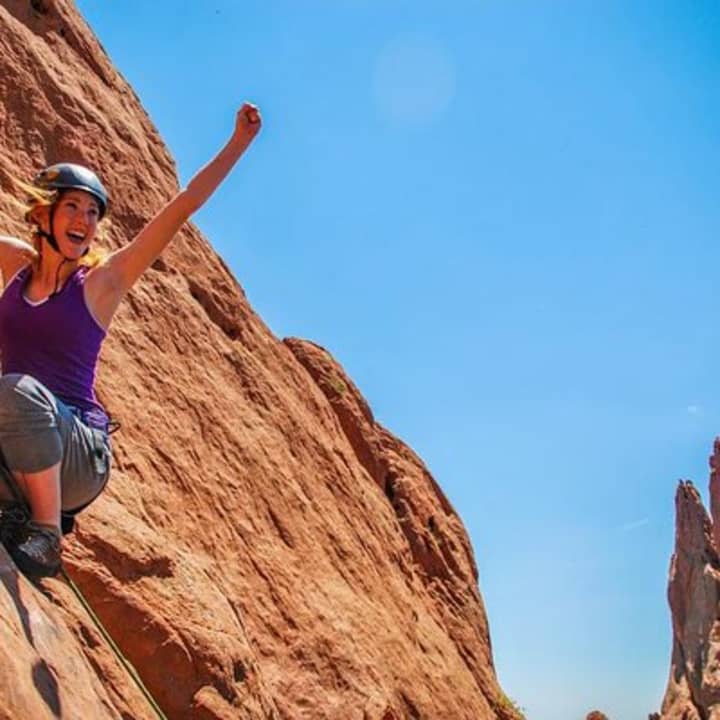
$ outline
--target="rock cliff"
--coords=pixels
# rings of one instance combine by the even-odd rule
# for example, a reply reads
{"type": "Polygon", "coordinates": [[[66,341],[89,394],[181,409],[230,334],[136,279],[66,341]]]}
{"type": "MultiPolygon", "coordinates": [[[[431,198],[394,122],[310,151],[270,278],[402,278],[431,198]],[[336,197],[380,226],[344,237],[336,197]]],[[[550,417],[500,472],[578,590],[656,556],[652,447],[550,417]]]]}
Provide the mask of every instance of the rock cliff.
{"type": "Polygon", "coordinates": [[[720,560],[718,553],[720,528],[720,440],[716,440],[711,460],[710,493],[712,517],[705,510],[698,492],[690,482],[680,482],[676,496],[676,535],[675,548],[671,563],[668,595],[672,618],[673,641],[670,676],[660,715],[661,720],[720,720],[720,575],[720,560]]]}
{"type": "MultiPolygon", "coordinates": [[[[99,396],[123,426],[114,441],[114,471],[108,491],[80,517],[77,532],[66,541],[66,568],[168,717],[205,719],[512,720],[519,717],[498,686],[473,553],[460,519],[418,456],[377,422],[357,388],[325,350],[305,340],[277,340],[250,307],[240,286],[200,233],[190,224],[132,292],[117,316],[104,349],[98,385],[99,396]]],[[[115,69],[70,0],[0,0],[0,229],[9,234],[26,232],[12,203],[12,178],[24,179],[52,161],[78,161],[98,169],[112,196],[112,226],[107,243],[115,248],[131,237],[178,188],[174,163],[134,93],[115,69]]],[[[154,718],[154,713],[62,579],[45,581],[43,593],[21,577],[0,547],[0,718],[154,718]]]]}

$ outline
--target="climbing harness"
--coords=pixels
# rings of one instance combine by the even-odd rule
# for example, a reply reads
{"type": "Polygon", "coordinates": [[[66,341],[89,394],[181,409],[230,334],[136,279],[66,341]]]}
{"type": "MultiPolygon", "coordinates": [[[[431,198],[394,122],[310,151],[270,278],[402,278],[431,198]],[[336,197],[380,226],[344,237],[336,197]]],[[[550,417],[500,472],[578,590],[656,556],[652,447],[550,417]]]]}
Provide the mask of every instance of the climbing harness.
{"type": "MultiPolygon", "coordinates": [[[[109,436],[120,430],[121,426],[120,422],[108,416],[108,421],[104,427],[99,427],[90,421],[86,412],[74,406],[68,406],[72,413],[86,425],[103,431],[109,436]]],[[[73,532],[75,524],[75,517],[98,498],[95,497],[84,504],[71,510],[61,510],[61,529],[64,536],[73,532]]]]}

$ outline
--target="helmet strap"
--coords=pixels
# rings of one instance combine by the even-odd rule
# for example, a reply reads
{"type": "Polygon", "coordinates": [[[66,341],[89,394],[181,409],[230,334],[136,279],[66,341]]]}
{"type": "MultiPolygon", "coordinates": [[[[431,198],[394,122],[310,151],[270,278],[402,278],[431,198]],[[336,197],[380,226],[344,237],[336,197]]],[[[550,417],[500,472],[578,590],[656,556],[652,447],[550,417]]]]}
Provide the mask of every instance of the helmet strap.
{"type": "Polygon", "coordinates": [[[56,209],[56,203],[53,203],[50,208],[49,219],[49,232],[47,232],[40,227],[38,227],[37,234],[46,239],[49,245],[58,253],[62,255],[57,241],[54,235],[54,221],[56,209]]]}

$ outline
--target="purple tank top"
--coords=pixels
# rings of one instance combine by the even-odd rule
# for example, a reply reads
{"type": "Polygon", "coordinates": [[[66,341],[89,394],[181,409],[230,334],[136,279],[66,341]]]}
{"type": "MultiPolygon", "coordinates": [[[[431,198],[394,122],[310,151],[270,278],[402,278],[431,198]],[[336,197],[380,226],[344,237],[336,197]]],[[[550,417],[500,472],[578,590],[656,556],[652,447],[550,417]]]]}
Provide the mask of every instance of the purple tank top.
{"type": "Polygon", "coordinates": [[[69,278],[59,293],[35,305],[24,296],[24,290],[30,275],[30,267],[22,268],[6,287],[0,299],[0,349],[3,373],[18,373],[30,375],[43,384],[62,401],[81,410],[87,423],[105,428],[109,417],[96,399],[94,385],[99,354],[106,332],[92,316],[85,302],[83,286],[89,268],[81,266],[69,278]]]}

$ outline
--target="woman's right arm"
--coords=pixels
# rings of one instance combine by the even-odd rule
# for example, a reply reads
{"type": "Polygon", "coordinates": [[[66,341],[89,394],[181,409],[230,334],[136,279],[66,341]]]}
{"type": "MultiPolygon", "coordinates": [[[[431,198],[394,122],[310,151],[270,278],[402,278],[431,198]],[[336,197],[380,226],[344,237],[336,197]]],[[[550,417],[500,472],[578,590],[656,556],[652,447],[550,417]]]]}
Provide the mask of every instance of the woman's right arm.
{"type": "Polygon", "coordinates": [[[11,279],[14,274],[25,265],[33,261],[37,256],[37,252],[28,242],[13,237],[0,235],[0,270],[4,284],[11,279]]]}

